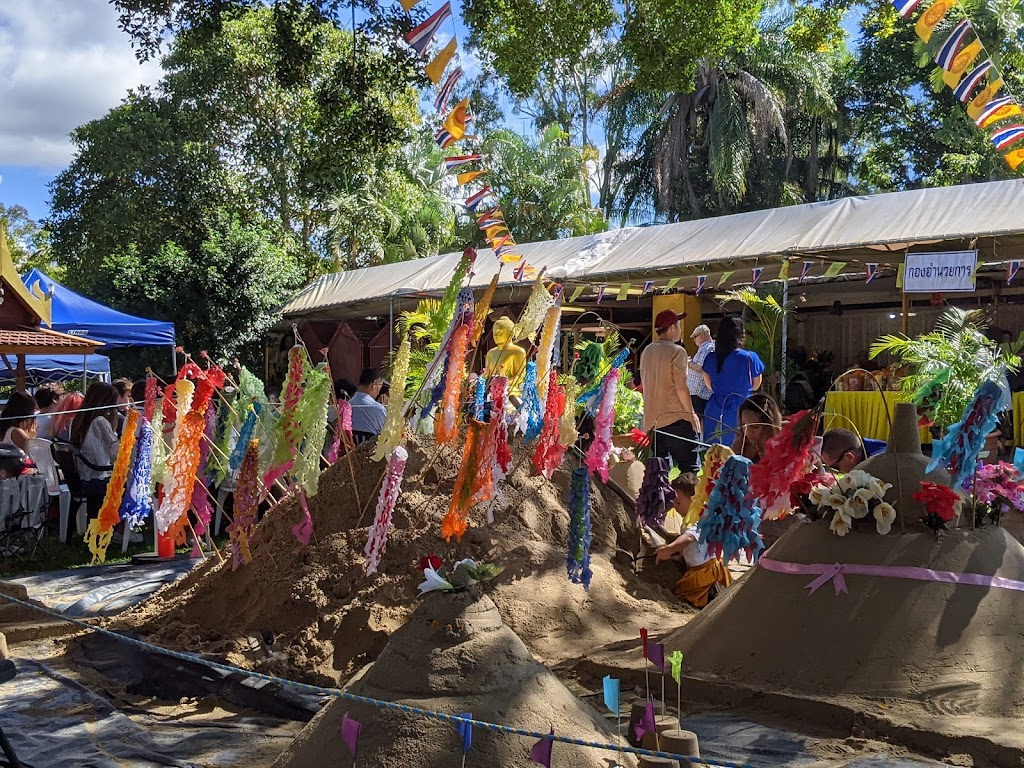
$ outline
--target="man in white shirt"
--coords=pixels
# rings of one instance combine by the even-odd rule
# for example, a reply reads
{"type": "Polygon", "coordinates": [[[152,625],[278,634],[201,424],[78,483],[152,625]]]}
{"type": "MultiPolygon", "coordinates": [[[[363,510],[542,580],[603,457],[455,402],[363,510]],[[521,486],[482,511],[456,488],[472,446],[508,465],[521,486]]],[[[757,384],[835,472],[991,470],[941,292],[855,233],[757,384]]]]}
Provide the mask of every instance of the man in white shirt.
{"type": "Polygon", "coordinates": [[[379,435],[383,428],[387,412],[386,407],[377,400],[385,384],[382,372],[374,368],[366,368],[360,376],[358,389],[355,394],[351,397],[350,402],[352,409],[352,428],[356,442],[360,442],[359,437],[366,439],[370,436],[379,435]]]}
{"type": "Polygon", "coordinates": [[[687,374],[687,384],[690,392],[694,410],[699,416],[703,417],[706,405],[712,394],[711,390],[707,385],[702,367],[706,356],[715,350],[715,344],[708,326],[701,324],[694,329],[691,336],[697,347],[695,354],[689,363],[687,374]]]}

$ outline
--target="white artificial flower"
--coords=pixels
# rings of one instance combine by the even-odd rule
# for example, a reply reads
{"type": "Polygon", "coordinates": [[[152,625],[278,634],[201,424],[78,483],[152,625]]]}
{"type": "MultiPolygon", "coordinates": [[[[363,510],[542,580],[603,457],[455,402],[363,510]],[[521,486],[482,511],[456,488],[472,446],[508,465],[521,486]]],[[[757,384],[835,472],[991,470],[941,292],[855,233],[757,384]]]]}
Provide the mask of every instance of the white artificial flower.
{"type": "Polygon", "coordinates": [[[887,491],[893,487],[891,483],[884,483],[877,478],[872,477],[866,487],[879,499],[883,499],[887,491]]]}
{"type": "Polygon", "coordinates": [[[843,475],[838,478],[836,489],[841,492],[844,493],[855,489],[855,484],[853,478],[851,477],[852,473],[843,475]]]}
{"type": "Polygon", "coordinates": [[[870,510],[870,502],[876,498],[868,488],[858,488],[846,503],[847,514],[854,519],[861,519],[867,516],[870,510]]]}
{"type": "Polygon", "coordinates": [[[850,518],[841,511],[836,511],[830,525],[830,530],[838,536],[845,536],[851,529],[852,522],[850,518]]]}
{"type": "Polygon", "coordinates": [[[423,573],[425,580],[419,586],[419,593],[422,595],[428,592],[435,591],[439,591],[454,590],[453,585],[445,579],[432,568],[428,566],[424,569],[423,573]]]}
{"type": "Polygon", "coordinates": [[[886,535],[890,532],[893,523],[896,517],[896,513],[895,509],[891,504],[883,502],[875,507],[873,514],[876,521],[876,529],[879,534],[886,535]]]}
{"type": "Polygon", "coordinates": [[[822,484],[813,486],[808,497],[810,502],[816,506],[822,506],[831,495],[833,490],[827,486],[822,484]]]}
{"type": "Polygon", "coordinates": [[[836,489],[833,489],[830,493],[824,500],[825,505],[829,508],[836,510],[844,508],[847,501],[847,497],[836,489]]]}
{"type": "Polygon", "coordinates": [[[872,480],[874,480],[873,476],[863,470],[855,469],[848,472],[847,477],[851,483],[851,487],[855,489],[868,487],[872,480]]]}

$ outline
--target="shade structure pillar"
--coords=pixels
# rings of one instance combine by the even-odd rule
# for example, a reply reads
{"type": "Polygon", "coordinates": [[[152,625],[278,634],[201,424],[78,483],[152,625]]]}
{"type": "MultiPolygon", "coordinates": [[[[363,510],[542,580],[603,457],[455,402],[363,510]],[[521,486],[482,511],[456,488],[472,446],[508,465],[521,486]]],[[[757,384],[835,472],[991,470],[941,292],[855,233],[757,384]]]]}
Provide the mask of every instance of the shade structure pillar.
{"type": "Polygon", "coordinates": [[[789,299],[789,285],[788,278],[783,278],[783,293],[782,332],[780,369],[781,379],[780,381],[781,409],[785,410],[787,383],[787,375],[788,363],[787,359],[788,341],[788,329],[787,314],[789,299]]]}
{"type": "Polygon", "coordinates": [[[28,390],[27,389],[26,356],[20,353],[17,357],[16,384],[16,389],[23,392],[28,390]]]}

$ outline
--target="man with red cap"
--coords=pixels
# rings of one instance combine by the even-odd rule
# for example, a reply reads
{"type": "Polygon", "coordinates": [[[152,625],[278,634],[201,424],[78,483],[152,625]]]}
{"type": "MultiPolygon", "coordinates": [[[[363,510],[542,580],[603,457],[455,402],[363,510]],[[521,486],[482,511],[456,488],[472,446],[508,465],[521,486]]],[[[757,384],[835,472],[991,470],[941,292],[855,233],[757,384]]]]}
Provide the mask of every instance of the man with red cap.
{"type": "Polygon", "coordinates": [[[663,457],[671,456],[676,466],[685,472],[694,470],[697,463],[697,440],[701,432],[700,420],[695,411],[687,383],[689,359],[685,350],[679,343],[681,336],[680,320],[687,315],[664,309],[655,319],[656,340],[645,349],[640,358],[640,372],[644,395],[644,424],[647,431],[652,433],[652,446],[656,455],[663,457]]]}

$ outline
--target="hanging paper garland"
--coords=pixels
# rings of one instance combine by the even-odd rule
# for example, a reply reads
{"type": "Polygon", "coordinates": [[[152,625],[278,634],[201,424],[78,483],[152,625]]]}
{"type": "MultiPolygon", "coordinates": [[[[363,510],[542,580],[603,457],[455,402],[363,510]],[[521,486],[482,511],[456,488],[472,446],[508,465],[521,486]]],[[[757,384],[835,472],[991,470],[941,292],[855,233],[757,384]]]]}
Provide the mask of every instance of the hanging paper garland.
{"type": "Polygon", "coordinates": [[[241,565],[250,563],[252,559],[250,548],[250,542],[254,531],[259,500],[258,478],[259,474],[259,439],[253,439],[247,445],[234,493],[234,518],[228,529],[232,559],[232,570],[236,570],[241,565]]]}
{"type": "Polygon", "coordinates": [[[152,423],[156,409],[156,403],[158,392],[158,383],[156,377],[151,375],[146,377],[144,400],[144,417],[146,422],[152,423]]]}
{"type": "Polygon", "coordinates": [[[308,497],[314,497],[318,492],[318,486],[322,468],[322,454],[327,433],[328,411],[332,384],[324,365],[309,370],[304,381],[304,392],[296,413],[296,417],[301,429],[299,448],[293,469],[296,485],[308,497]]]}
{"type": "MultiPolygon", "coordinates": [[[[194,543],[193,556],[199,556],[199,544],[198,537],[204,534],[211,521],[213,510],[209,493],[201,472],[197,471],[192,496],[192,507],[196,515],[195,532],[198,538],[194,543]]],[[[200,443],[198,467],[205,467],[209,456],[211,443],[216,426],[216,414],[213,408],[207,407],[205,414],[205,429],[203,438],[200,443]]]]}
{"type": "Polygon", "coordinates": [[[549,384],[543,428],[532,459],[534,466],[545,478],[550,479],[561,464],[565,454],[566,446],[561,444],[559,440],[561,429],[561,420],[566,407],[565,393],[562,387],[557,384],[557,374],[553,369],[549,375],[549,384]]]}
{"type": "Polygon", "coordinates": [[[744,551],[751,562],[755,562],[763,548],[763,542],[758,530],[762,515],[756,501],[748,495],[750,469],[752,462],[743,456],[734,455],[727,459],[711,494],[704,514],[697,523],[700,542],[707,546],[708,553],[713,557],[722,557],[725,562],[735,559],[739,551],[744,551]]]}
{"type": "Polygon", "coordinates": [[[151,448],[150,473],[150,494],[154,494],[158,484],[162,484],[166,478],[166,474],[168,446],[164,437],[164,420],[163,409],[162,405],[155,410],[152,426],[153,435],[151,448]]]}
{"type": "Polygon", "coordinates": [[[342,439],[343,435],[347,438],[346,446],[354,444],[352,433],[352,411],[351,404],[346,400],[339,400],[337,404],[338,412],[338,418],[335,427],[333,441],[327,457],[329,463],[333,465],[339,458],[342,439]]]}
{"type": "Polygon", "coordinates": [[[513,331],[513,341],[529,340],[530,345],[534,343],[537,331],[543,321],[548,310],[553,305],[553,298],[544,285],[542,277],[538,277],[521,316],[513,331]]]}
{"type": "Polygon", "coordinates": [[[395,447],[390,457],[385,478],[382,484],[375,513],[374,521],[364,553],[366,557],[366,574],[371,575],[376,573],[386,547],[392,522],[392,515],[396,504],[409,453],[401,445],[395,447]]]}
{"type": "Polygon", "coordinates": [[[482,335],[489,314],[492,301],[495,294],[499,275],[495,273],[482,298],[476,307],[474,324],[472,336],[470,342],[470,347],[476,347],[482,335]]]}
{"type": "Polygon", "coordinates": [[[564,395],[566,405],[563,409],[563,414],[560,420],[558,443],[563,447],[567,447],[576,443],[579,436],[576,424],[575,404],[577,395],[577,385],[575,377],[569,376],[565,378],[564,395]]]}
{"type": "MultiPolygon", "coordinates": [[[[173,443],[178,443],[183,417],[191,410],[195,387],[194,383],[187,379],[180,379],[174,384],[173,399],[175,406],[173,413],[174,424],[173,433],[173,443]]],[[[165,393],[165,420],[168,416],[166,411],[168,399],[165,393]]]]}
{"type": "Polygon", "coordinates": [[[820,414],[813,410],[804,410],[788,418],[779,435],[767,441],[763,458],[750,469],[751,494],[757,499],[767,520],[781,519],[791,512],[791,486],[803,479],[812,465],[811,448],[820,420],[820,414]]]}
{"type": "Polygon", "coordinates": [[[371,457],[374,462],[390,457],[391,453],[402,441],[404,428],[405,394],[411,351],[410,335],[404,335],[402,339],[396,356],[391,378],[385,423],[378,437],[375,450],[371,457]]]}
{"type": "Polygon", "coordinates": [[[637,519],[644,525],[651,528],[663,525],[668,511],[677,495],[669,480],[670,463],[668,459],[657,457],[652,457],[647,460],[642,484],[636,502],[635,508],[637,519]]]}
{"type": "Polygon", "coordinates": [[[537,382],[538,396],[543,406],[546,402],[549,380],[549,372],[551,371],[555,346],[558,339],[561,311],[560,307],[556,304],[547,310],[544,319],[537,355],[537,382]]]}
{"type": "Polygon", "coordinates": [[[298,542],[303,546],[308,546],[313,532],[313,523],[307,501],[305,492],[302,488],[298,488],[296,494],[301,508],[303,512],[303,516],[299,523],[292,526],[292,532],[298,542]]]}
{"type": "Polygon", "coordinates": [[[167,476],[164,489],[164,497],[155,515],[158,532],[175,539],[184,528],[187,522],[187,513],[191,500],[199,459],[199,449],[205,426],[205,420],[202,414],[191,410],[182,420],[179,437],[167,462],[167,476]]]}
{"type": "Polygon", "coordinates": [[[295,413],[302,396],[302,383],[308,367],[307,357],[302,346],[296,345],[289,350],[289,365],[280,418],[275,429],[276,444],[270,468],[263,480],[267,488],[278,478],[287,473],[292,467],[297,449],[300,429],[295,413]]]}
{"type": "Polygon", "coordinates": [[[591,527],[590,508],[590,481],[587,468],[581,467],[573,470],[569,492],[569,510],[570,518],[568,536],[567,573],[572,583],[581,584],[588,590],[592,579],[592,572],[590,566],[591,527]]]}
{"type": "Polygon", "coordinates": [[[727,446],[719,444],[713,444],[705,453],[702,465],[698,475],[698,482],[690,504],[682,524],[684,530],[696,524],[705,508],[716,483],[722,468],[729,457],[733,455],[733,451],[727,446]]]}
{"type": "Polygon", "coordinates": [[[152,499],[150,487],[151,482],[153,430],[148,420],[143,418],[135,451],[135,461],[128,484],[121,512],[127,530],[143,524],[152,512],[152,499]]]}
{"type": "Polygon", "coordinates": [[[437,442],[441,444],[453,444],[458,438],[457,420],[464,378],[469,335],[471,331],[471,326],[463,324],[456,328],[452,338],[452,343],[447,365],[446,379],[440,417],[435,422],[435,431],[437,442]]]}
{"type": "Polygon", "coordinates": [[[616,355],[613,359],[609,370],[599,382],[589,390],[576,398],[576,404],[587,404],[587,414],[594,415],[599,405],[598,397],[602,394],[605,379],[613,371],[618,371],[629,357],[631,350],[627,347],[623,347],[616,355]]]}
{"type": "Polygon", "coordinates": [[[979,453],[984,447],[987,435],[995,429],[1001,411],[1006,410],[1010,406],[1008,393],[994,381],[989,380],[982,383],[960,421],[949,428],[945,436],[933,445],[932,457],[926,469],[926,474],[941,466],[949,470],[952,480],[951,488],[960,488],[974,471],[979,453]]]}
{"type": "Polygon", "coordinates": [[[538,394],[537,365],[535,361],[529,361],[526,366],[524,379],[521,390],[522,398],[519,412],[516,419],[517,429],[524,434],[524,442],[529,443],[539,438],[543,425],[543,408],[538,394]]]}
{"type": "Polygon", "coordinates": [[[467,529],[467,520],[473,497],[473,481],[481,471],[481,463],[486,453],[484,441],[487,425],[471,420],[469,426],[458,474],[454,486],[448,512],[442,522],[441,536],[448,542],[454,536],[459,542],[467,529]]]}
{"type": "Polygon", "coordinates": [[[586,465],[590,471],[600,476],[602,482],[607,482],[609,473],[608,466],[608,460],[612,447],[611,438],[614,419],[614,394],[619,380],[620,372],[614,367],[604,379],[600,406],[595,421],[594,432],[594,438],[586,455],[586,465]]]}
{"type": "Polygon", "coordinates": [[[258,418],[263,406],[258,402],[252,402],[247,409],[245,418],[239,431],[239,435],[230,457],[229,467],[233,471],[238,471],[241,466],[250,442],[255,436],[258,418]]]}
{"type": "Polygon", "coordinates": [[[105,562],[106,551],[112,538],[113,529],[120,521],[119,510],[126,484],[133,449],[135,444],[139,415],[137,410],[131,409],[128,413],[124,430],[102,505],[96,518],[90,521],[85,536],[85,540],[93,556],[92,564],[105,562]]]}
{"type": "Polygon", "coordinates": [[[493,415],[495,431],[495,460],[496,466],[500,473],[500,477],[496,472],[495,479],[496,483],[505,477],[511,468],[512,460],[512,455],[508,440],[508,423],[505,417],[508,387],[508,379],[504,377],[495,377],[491,380],[491,398],[493,405],[493,415]]]}

